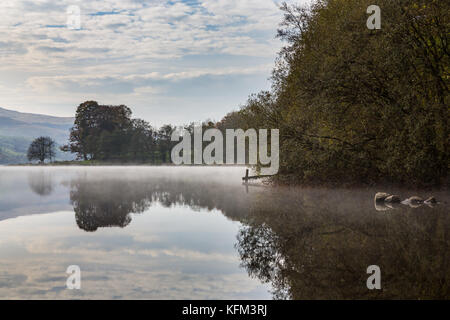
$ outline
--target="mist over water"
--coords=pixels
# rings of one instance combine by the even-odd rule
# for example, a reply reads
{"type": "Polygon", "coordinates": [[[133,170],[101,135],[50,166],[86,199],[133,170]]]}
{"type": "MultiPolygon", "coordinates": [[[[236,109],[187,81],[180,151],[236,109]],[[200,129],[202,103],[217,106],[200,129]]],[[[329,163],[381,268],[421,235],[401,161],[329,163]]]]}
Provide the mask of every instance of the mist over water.
{"type": "Polygon", "coordinates": [[[1,167],[0,175],[0,298],[71,299],[75,298],[158,299],[279,299],[450,298],[450,220],[448,212],[448,195],[444,192],[416,193],[408,190],[352,189],[311,189],[271,187],[260,184],[242,185],[245,168],[227,167],[1,167]],[[392,207],[374,205],[373,198],[376,191],[395,193],[404,198],[414,195],[425,197],[433,195],[443,203],[432,207],[424,205],[417,208],[403,205],[392,207]],[[66,290],[66,267],[79,264],[82,274],[81,290],[66,290]],[[367,290],[368,265],[379,265],[382,273],[382,290],[367,290]]]}

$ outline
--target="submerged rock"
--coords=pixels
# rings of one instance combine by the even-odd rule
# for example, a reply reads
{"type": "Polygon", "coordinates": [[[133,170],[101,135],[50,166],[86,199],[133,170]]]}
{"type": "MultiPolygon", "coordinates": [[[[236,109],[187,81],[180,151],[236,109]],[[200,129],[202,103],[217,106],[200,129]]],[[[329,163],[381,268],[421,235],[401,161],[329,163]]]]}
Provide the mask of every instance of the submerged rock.
{"type": "Polygon", "coordinates": [[[437,202],[437,201],[434,197],[430,197],[424,201],[426,204],[436,204],[437,202]]]}
{"type": "Polygon", "coordinates": [[[417,196],[413,196],[406,200],[407,201],[412,204],[421,204],[425,201],[423,199],[417,196]]]}
{"type": "Polygon", "coordinates": [[[376,192],[375,199],[374,197],[375,202],[384,202],[386,198],[390,196],[390,195],[386,193],[378,192],[377,194],[376,192]]]}
{"type": "Polygon", "coordinates": [[[401,201],[400,197],[396,195],[391,195],[386,198],[385,197],[385,202],[390,203],[400,203],[401,201]]]}
{"type": "Polygon", "coordinates": [[[408,205],[413,208],[417,208],[423,205],[424,203],[423,199],[419,197],[415,196],[413,196],[401,202],[402,204],[407,205],[408,205]]]}
{"type": "Polygon", "coordinates": [[[379,203],[381,202],[375,202],[375,209],[378,211],[386,211],[394,209],[388,206],[383,202],[379,203]]]}
{"type": "Polygon", "coordinates": [[[387,193],[381,192],[377,192],[374,199],[375,201],[375,206],[378,211],[385,211],[391,209],[393,209],[399,204],[407,205],[413,208],[417,208],[425,204],[431,207],[438,203],[436,199],[432,196],[425,200],[417,196],[413,196],[403,201],[401,199],[398,195],[391,195],[387,193]]]}

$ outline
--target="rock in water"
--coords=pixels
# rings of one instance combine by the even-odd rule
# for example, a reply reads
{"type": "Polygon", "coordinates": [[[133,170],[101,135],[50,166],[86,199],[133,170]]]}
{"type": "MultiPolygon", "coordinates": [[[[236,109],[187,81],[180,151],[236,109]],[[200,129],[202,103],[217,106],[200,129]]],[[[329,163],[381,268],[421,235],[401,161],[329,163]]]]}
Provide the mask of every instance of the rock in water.
{"type": "Polygon", "coordinates": [[[406,200],[410,203],[413,204],[421,204],[425,201],[423,199],[417,196],[413,196],[406,200]]]}
{"type": "Polygon", "coordinates": [[[390,195],[386,193],[378,192],[377,194],[376,192],[375,199],[374,197],[375,202],[384,202],[386,198],[390,196],[390,195]]]}
{"type": "Polygon", "coordinates": [[[437,200],[433,197],[429,197],[428,199],[424,201],[425,203],[430,204],[436,204],[437,202],[437,200]]]}
{"type": "Polygon", "coordinates": [[[401,201],[400,197],[396,195],[392,195],[385,198],[385,202],[390,203],[400,203],[401,201]]]}
{"type": "Polygon", "coordinates": [[[378,211],[387,211],[392,209],[391,207],[387,206],[387,204],[383,202],[375,202],[375,209],[378,211]]]}

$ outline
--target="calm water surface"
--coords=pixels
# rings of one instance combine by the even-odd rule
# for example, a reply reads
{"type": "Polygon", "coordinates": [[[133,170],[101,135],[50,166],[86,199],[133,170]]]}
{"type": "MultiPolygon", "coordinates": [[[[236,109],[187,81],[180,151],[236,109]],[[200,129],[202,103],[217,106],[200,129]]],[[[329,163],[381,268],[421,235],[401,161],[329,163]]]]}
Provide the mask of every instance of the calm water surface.
{"type": "Polygon", "coordinates": [[[244,186],[241,182],[244,168],[112,167],[64,167],[44,168],[0,167],[0,299],[234,299],[341,299],[402,298],[411,299],[450,298],[450,222],[447,192],[416,193],[406,190],[345,190],[274,188],[257,185],[244,186]],[[414,195],[425,197],[432,194],[445,203],[432,207],[424,205],[416,208],[402,205],[393,207],[375,206],[372,199],[376,191],[396,193],[404,198],[414,195]],[[368,265],[379,265],[382,272],[382,291],[369,291],[366,286],[368,265]],[[66,290],[66,270],[69,265],[79,265],[82,273],[81,290],[66,290]]]}

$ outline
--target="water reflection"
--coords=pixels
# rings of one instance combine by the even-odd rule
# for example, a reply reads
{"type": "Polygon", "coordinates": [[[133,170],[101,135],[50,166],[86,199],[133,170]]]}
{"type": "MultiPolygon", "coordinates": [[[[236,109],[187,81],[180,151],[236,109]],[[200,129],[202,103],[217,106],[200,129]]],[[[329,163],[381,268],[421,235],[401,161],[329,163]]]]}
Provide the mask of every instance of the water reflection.
{"type": "MultiPolygon", "coordinates": [[[[58,173],[59,181],[52,181],[55,177],[47,173],[34,172],[28,175],[29,188],[45,201],[68,197],[58,202],[60,206],[70,203],[73,207],[78,228],[101,236],[100,228],[124,228],[133,234],[133,227],[140,227],[138,217],[150,217],[162,207],[180,209],[180,216],[166,226],[166,234],[157,237],[167,238],[165,244],[155,244],[153,235],[145,233],[139,237],[151,239],[144,249],[141,244],[127,244],[127,252],[144,252],[149,255],[157,255],[156,248],[184,253],[186,244],[192,245],[189,252],[200,247],[206,237],[210,237],[207,226],[189,233],[192,212],[219,211],[230,221],[238,222],[239,227],[230,234],[235,243],[234,252],[238,254],[241,266],[249,276],[272,288],[272,297],[278,299],[364,299],[368,298],[405,299],[450,299],[450,218],[448,212],[448,194],[443,192],[433,194],[443,203],[432,207],[424,205],[416,208],[403,205],[380,205],[374,207],[373,196],[377,190],[361,190],[274,188],[240,184],[240,173],[223,170],[209,171],[205,169],[107,169],[75,170],[66,174],[58,173]],[[369,291],[366,286],[368,265],[379,265],[382,273],[382,291],[369,291]],[[177,239],[182,234],[196,235],[195,242],[189,238],[177,239]],[[179,225],[186,227],[182,232],[173,230],[179,225]]],[[[115,247],[109,238],[106,244],[95,255],[115,247]]],[[[405,198],[412,193],[408,190],[389,190],[405,198]]],[[[206,242],[220,247],[220,240],[211,238],[206,242]]],[[[161,211],[152,223],[165,220],[161,211]]],[[[195,255],[202,258],[209,257],[206,251],[195,255]]],[[[221,264],[209,264],[214,271],[221,264]]],[[[163,270],[171,264],[161,262],[163,270]]],[[[215,254],[215,258],[226,259],[220,254],[215,254]]],[[[16,206],[25,205],[22,200],[16,206]]],[[[200,268],[200,263],[191,269],[200,268]]],[[[13,212],[22,210],[7,209],[13,212]]],[[[418,193],[423,197],[430,195],[418,193]]]]}
{"type": "Polygon", "coordinates": [[[175,206],[187,206],[192,210],[197,211],[205,209],[210,210],[216,209],[226,212],[226,216],[234,220],[242,219],[248,211],[249,207],[246,197],[236,185],[221,184],[216,181],[187,181],[183,179],[173,179],[165,177],[155,177],[149,176],[144,179],[140,176],[131,176],[126,179],[122,179],[110,177],[90,177],[83,175],[71,181],[70,186],[70,201],[74,208],[76,222],[80,229],[90,232],[95,231],[99,228],[110,227],[126,227],[132,220],[130,213],[142,213],[150,209],[153,204],[158,204],[168,208],[175,206]]]}
{"type": "Polygon", "coordinates": [[[128,181],[111,180],[106,182],[104,181],[90,181],[78,179],[71,182],[70,199],[74,209],[76,222],[79,228],[88,232],[92,232],[103,227],[126,227],[131,221],[130,213],[143,213],[149,206],[149,202],[146,196],[137,188],[128,181]]]}
{"type": "Polygon", "coordinates": [[[449,298],[450,279],[450,218],[443,205],[432,209],[426,206],[416,208],[400,205],[385,206],[390,214],[382,214],[373,209],[372,191],[324,190],[279,190],[275,192],[268,188],[257,188],[248,193],[235,186],[159,178],[146,180],[138,179],[118,180],[112,179],[96,181],[78,179],[71,185],[71,197],[79,227],[87,231],[93,231],[100,227],[113,226],[123,227],[130,223],[129,213],[145,212],[155,201],[166,206],[188,206],[192,208],[220,209],[226,217],[238,220],[244,224],[238,234],[236,247],[244,267],[250,275],[274,287],[273,297],[279,299],[334,299],[367,298],[449,298]],[[369,291],[365,285],[367,277],[365,270],[372,264],[379,265],[383,272],[384,289],[380,291],[369,291]]]}
{"type": "Polygon", "coordinates": [[[54,183],[52,175],[50,171],[39,170],[41,171],[33,171],[28,174],[28,183],[31,190],[40,196],[50,196],[54,189],[54,183]]]}
{"type": "Polygon", "coordinates": [[[275,298],[286,299],[352,299],[356,298],[415,299],[450,299],[450,218],[446,206],[437,206],[432,209],[426,206],[415,209],[406,206],[398,207],[387,214],[374,211],[371,202],[367,200],[368,192],[346,191],[303,190],[302,194],[285,192],[282,196],[278,193],[266,194],[257,201],[251,211],[251,220],[239,231],[237,247],[243,265],[251,275],[273,285],[275,298]],[[366,287],[366,268],[374,264],[380,266],[382,273],[382,290],[369,291],[366,287]]]}
{"type": "Polygon", "coordinates": [[[29,177],[43,177],[41,183],[47,181],[46,176],[38,173],[42,168],[0,168],[0,262],[0,298],[45,299],[162,299],[252,299],[270,298],[267,287],[258,280],[248,277],[246,270],[239,267],[239,258],[234,246],[241,219],[249,206],[240,185],[241,170],[222,170],[166,168],[63,168],[45,168],[51,173],[53,190],[49,196],[43,196],[33,187],[36,182],[29,177]],[[83,273],[82,291],[65,290],[67,265],[79,265],[83,273]],[[227,211],[230,216],[223,216],[222,211],[227,211]]]}

